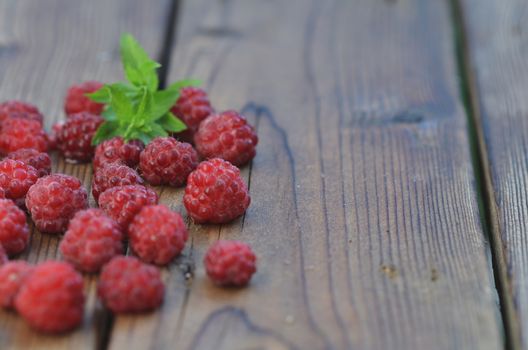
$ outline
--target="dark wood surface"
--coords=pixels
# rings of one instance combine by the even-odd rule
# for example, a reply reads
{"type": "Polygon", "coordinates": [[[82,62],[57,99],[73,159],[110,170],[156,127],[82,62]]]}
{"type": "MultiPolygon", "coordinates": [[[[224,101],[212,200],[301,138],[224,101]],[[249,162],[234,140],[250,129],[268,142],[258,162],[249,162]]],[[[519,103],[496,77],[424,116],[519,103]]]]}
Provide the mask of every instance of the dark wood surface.
{"type": "Polygon", "coordinates": [[[492,233],[497,239],[496,255],[499,259],[500,270],[504,277],[504,299],[508,299],[509,309],[507,322],[510,324],[512,341],[516,347],[528,349],[528,281],[527,256],[528,240],[526,227],[528,219],[528,160],[527,156],[528,132],[528,28],[526,24],[528,17],[528,4],[521,0],[484,0],[463,0],[461,8],[466,31],[467,45],[468,68],[473,90],[473,101],[480,128],[479,138],[485,166],[486,183],[488,187],[492,233]]]}
{"type": "MultiPolygon", "coordinates": [[[[521,0],[461,0],[464,16],[457,18],[458,1],[414,0],[184,0],[128,1],[0,0],[0,100],[19,98],[37,104],[46,116],[46,127],[63,118],[62,105],[65,90],[70,84],[89,79],[112,81],[122,78],[118,52],[119,35],[130,30],[153,56],[170,63],[161,74],[169,82],[188,77],[201,79],[217,110],[238,109],[257,127],[260,140],[257,158],[241,170],[249,185],[253,203],[244,217],[228,225],[194,225],[188,221],[191,238],[182,255],[162,271],[168,290],[163,308],[150,314],[112,317],[98,303],[94,293],[97,276],[86,276],[86,318],[82,327],[71,334],[55,337],[33,333],[15,313],[0,311],[0,349],[418,349],[501,349],[506,335],[510,348],[519,348],[527,308],[525,283],[523,222],[526,217],[525,101],[522,95],[526,74],[524,17],[528,10],[521,0]],[[237,290],[216,288],[207,280],[201,263],[205,250],[217,239],[240,239],[251,244],[259,257],[259,270],[248,288],[237,290]],[[471,151],[471,128],[461,95],[472,88],[482,168],[471,151]],[[456,28],[463,17],[467,31],[466,65],[459,71],[455,46],[456,28]],[[489,191],[487,211],[479,212],[478,198],[484,194],[476,178],[481,174],[489,191]],[[491,229],[491,242],[484,233],[487,223],[491,229]],[[168,34],[175,23],[174,40],[168,34]]],[[[33,233],[31,247],[20,258],[34,262],[58,258],[57,245],[60,237],[33,233]]],[[[54,171],[77,175],[90,187],[91,167],[64,163],[60,156],[54,156],[54,171]]],[[[181,189],[158,188],[161,202],[184,214],[181,189]]]]}

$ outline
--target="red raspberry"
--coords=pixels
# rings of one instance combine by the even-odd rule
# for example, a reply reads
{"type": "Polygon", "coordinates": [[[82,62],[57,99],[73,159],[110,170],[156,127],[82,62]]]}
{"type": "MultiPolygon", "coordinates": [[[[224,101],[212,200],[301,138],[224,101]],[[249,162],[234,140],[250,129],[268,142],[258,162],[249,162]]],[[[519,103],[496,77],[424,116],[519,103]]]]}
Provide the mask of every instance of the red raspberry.
{"type": "Polygon", "coordinates": [[[8,257],[6,252],[1,243],[0,246],[0,266],[8,262],[8,257]]]}
{"type": "Polygon", "coordinates": [[[84,209],[88,207],[87,193],[80,180],[72,176],[61,174],[54,174],[40,178],[28,191],[26,199],[26,205],[36,226],[41,232],[50,233],[60,233],[65,231],[68,223],[77,211],[84,209]]]}
{"type": "Polygon", "coordinates": [[[121,137],[115,137],[105,141],[98,145],[95,150],[95,154],[93,164],[94,171],[96,171],[105,163],[120,162],[132,168],[136,168],[139,163],[140,152],[144,149],[144,144],[138,140],[133,140],[125,143],[121,137]]]}
{"type": "Polygon", "coordinates": [[[7,101],[0,104],[0,125],[6,118],[16,118],[29,119],[37,121],[42,125],[43,121],[43,117],[42,115],[36,106],[20,101],[14,100],[10,100],[12,101],[7,101]]]}
{"type": "Polygon", "coordinates": [[[70,222],[67,230],[59,246],[59,249],[65,260],[71,263],[78,269],[85,272],[96,272],[116,255],[123,253],[123,234],[118,224],[101,210],[93,208],[77,212],[70,222]]]}
{"type": "Polygon", "coordinates": [[[20,207],[24,207],[25,197],[29,189],[38,179],[38,174],[36,169],[20,161],[11,159],[5,159],[0,162],[0,198],[6,198],[15,201],[20,207]]]}
{"type": "Polygon", "coordinates": [[[38,180],[38,173],[36,169],[31,166],[26,164],[21,161],[10,159],[5,159],[0,162],[0,186],[4,191],[6,198],[14,200],[19,205],[23,207],[26,194],[31,186],[38,180]]]}
{"type": "Polygon", "coordinates": [[[247,123],[246,119],[235,111],[227,111],[222,113],[209,116],[201,124],[194,138],[197,150],[202,157],[207,158],[212,158],[217,157],[228,161],[237,166],[244,165],[254,158],[256,151],[255,149],[258,142],[258,138],[252,126],[247,123]]]}
{"type": "Polygon", "coordinates": [[[115,313],[124,313],[148,311],[156,308],[160,306],[163,300],[164,292],[164,286],[159,269],[151,265],[142,263],[138,258],[119,256],[114,258],[107,264],[103,267],[98,284],[98,294],[105,306],[115,313]]]}
{"type": "Polygon", "coordinates": [[[188,238],[188,233],[184,222],[180,214],[172,211],[167,207],[163,205],[157,205],[155,206],[145,206],[141,210],[134,218],[129,227],[129,237],[131,246],[135,253],[145,262],[160,265],[164,265],[168,263],[175,257],[181,253],[188,238]]]}
{"type": "Polygon", "coordinates": [[[58,333],[69,331],[81,324],[83,317],[84,305],[83,282],[82,276],[68,263],[52,261],[48,261],[36,266],[23,283],[15,299],[15,308],[27,322],[35,329],[43,332],[58,333]]]}
{"type": "Polygon", "coordinates": [[[175,134],[176,137],[186,142],[192,143],[194,135],[198,129],[200,123],[203,120],[214,112],[207,95],[205,91],[201,89],[193,87],[188,87],[181,89],[180,96],[171,110],[171,112],[185,123],[188,129],[182,132],[175,134]]]}
{"type": "Polygon", "coordinates": [[[19,208],[16,205],[13,201],[5,199],[0,199],[0,243],[3,247],[8,255],[14,255],[23,251],[26,247],[29,240],[29,228],[26,219],[25,213],[19,208]]]}
{"type": "Polygon", "coordinates": [[[70,116],[57,134],[57,147],[67,159],[78,162],[86,162],[91,160],[94,154],[95,147],[92,144],[92,139],[98,128],[104,121],[100,116],[85,112],[81,112],[70,116]]]}
{"type": "Polygon", "coordinates": [[[95,81],[88,81],[83,83],[76,85],[71,86],[68,90],[65,100],[64,107],[65,112],[68,116],[74,114],[82,112],[87,112],[92,114],[99,115],[103,112],[104,104],[97,103],[91,100],[85,95],[89,93],[95,92],[103,87],[102,83],[95,81]]]}
{"type": "Polygon", "coordinates": [[[32,149],[21,149],[8,154],[7,158],[15,160],[21,161],[27,165],[31,166],[36,169],[39,177],[42,177],[51,174],[51,159],[47,153],[40,152],[36,150],[32,149]]]}
{"type": "Polygon", "coordinates": [[[100,195],[99,200],[99,205],[102,210],[119,224],[122,230],[126,231],[130,223],[136,214],[138,214],[142,207],[146,205],[154,205],[158,203],[158,195],[152,190],[141,185],[128,185],[109,188],[100,195]]]}
{"type": "Polygon", "coordinates": [[[14,308],[14,301],[22,285],[27,277],[33,271],[33,266],[24,261],[12,261],[0,266],[0,306],[4,308],[10,309],[14,308]]]}
{"type": "Polygon", "coordinates": [[[207,274],[215,284],[222,286],[243,286],[247,284],[256,270],[256,257],[250,246],[242,242],[236,241],[219,241],[212,245],[208,250],[204,259],[204,263],[207,274]]]}
{"type": "Polygon", "coordinates": [[[8,118],[2,122],[2,128],[0,134],[0,154],[6,155],[19,149],[28,148],[37,150],[41,152],[46,152],[48,148],[48,139],[40,123],[34,120],[15,118],[8,118]]]}
{"type": "Polygon", "coordinates": [[[247,187],[240,175],[240,170],[228,162],[218,158],[200,163],[196,170],[192,172],[189,176],[183,200],[189,215],[196,223],[226,223],[244,214],[250,203],[250,198],[247,187]]]}
{"type": "Polygon", "coordinates": [[[92,194],[97,202],[99,198],[99,195],[108,189],[113,187],[138,184],[142,185],[144,182],[135,170],[125,165],[117,163],[106,163],[95,173],[92,182],[92,194]]]}
{"type": "Polygon", "coordinates": [[[184,185],[189,174],[195,169],[198,164],[198,155],[194,149],[190,144],[180,142],[170,137],[159,137],[150,142],[140,156],[140,167],[141,173],[147,182],[153,185],[160,185],[164,184],[172,186],[180,186],[184,185]]]}

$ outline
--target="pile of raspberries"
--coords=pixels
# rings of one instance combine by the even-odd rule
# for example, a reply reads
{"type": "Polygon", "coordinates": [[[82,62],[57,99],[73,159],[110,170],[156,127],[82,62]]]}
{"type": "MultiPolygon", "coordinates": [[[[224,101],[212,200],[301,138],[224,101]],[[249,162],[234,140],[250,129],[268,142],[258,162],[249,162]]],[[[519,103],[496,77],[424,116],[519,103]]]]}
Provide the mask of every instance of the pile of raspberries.
{"type": "MultiPolygon", "coordinates": [[[[69,88],[65,102],[66,122],[54,126],[49,136],[43,129],[43,116],[35,106],[19,101],[10,101],[0,104],[0,202],[0,306],[15,310],[36,330],[52,333],[67,332],[82,323],[84,310],[83,273],[100,273],[97,290],[101,302],[111,311],[117,313],[143,312],[160,307],[164,296],[164,286],[158,266],[167,265],[182,252],[189,236],[185,222],[181,215],[158,202],[158,194],[146,185],[186,186],[183,202],[189,217],[194,223],[227,223],[243,215],[250,204],[248,189],[240,174],[239,168],[254,159],[258,138],[253,127],[236,111],[215,113],[205,92],[195,87],[185,87],[171,111],[187,125],[186,131],[167,137],[158,137],[146,145],[136,140],[125,142],[120,136],[106,140],[96,147],[92,146],[92,138],[103,121],[101,116],[104,106],[88,99],[85,94],[103,87],[100,82],[87,82],[69,88]],[[48,261],[35,265],[19,260],[8,260],[26,250],[30,236],[26,213],[40,232],[50,234],[64,234],[59,246],[63,261],[48,261]],[[88,208],[88,193],[79,179],[69,175],[53,173],[49,153],[55,149],[68,161],[77,163],[92,162],[94,171],[91,192],[99,208],[88,208]],[[124,256],[127,241],[135,256],[124,256]]],[[[219,286],[245,286],[256,271],[256,256],[248,245],[238,241],[219,241],[206,252],[204,263],[207,275],[219,286]]]]}

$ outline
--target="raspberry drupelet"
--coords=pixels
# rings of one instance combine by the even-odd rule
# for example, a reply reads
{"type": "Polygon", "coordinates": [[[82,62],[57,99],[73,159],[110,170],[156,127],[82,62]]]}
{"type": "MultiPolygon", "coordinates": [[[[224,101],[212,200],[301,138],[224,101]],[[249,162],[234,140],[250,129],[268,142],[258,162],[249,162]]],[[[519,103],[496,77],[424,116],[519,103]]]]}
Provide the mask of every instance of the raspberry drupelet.
{"type": "Polygon", "coordinates": [[[123,234],[118,224],[101,210],[92,208],[77,212],[69,224],[66,232],[59,246],[59,249],[65,260],[71,263],[79,270],[85,272],[95,272],[99,271],[101,267],[116,255],[123,253],[123,234]]]}
{"type": "Polygon", "coordinates": [[[238,287],[246,285],[256,271],[256,257],[250,246],[242,242],[236,241],[227,241],[219,241],[209,248],[204,259],[204,263],[207,274],[215,284],[222,286],[236,286],[238,287]]]}
{"type": "Polygon", "coordinates": [[[205,91],[199,88],[193,87],[186,87],[180,90],[180,96],[171,110],[171,112],[185,123],[188,129],[173,136],[185,142],[193,143],[194,135],[198,129],[200,123],[215,111],[212,108],[208,97],[205,91]]]}
{"type": "Polygon", "coordinates": [[[138,166],[139,162],[140,154],[144,148],[144,144],[138,140],[134,140],[126,142],[120,137],[115,137],[105,141],[98,145],[95,150],[95,155],[93,161],[94,173],[103,165],[107,163],[119,162],[134,169],[138,166]]]}
{"type": "Polygon", "coordinates": [[[258,138],[252,126],[248,124],[245,118],[235,111],[228,111],[218,114],[214,114],[206,118],[201,124],[194,138],[195,143],[198,153],[204,158],[222,158],[237,166],[241,166],[253,159],[256,154],[256,146],[258,142],[258,138]]]}
{"type": "Polygon", "coordinates": [[[34,149],[40,152],[47,152],[48,148],[48,138],[41,125],[38,121],[28,119],[12,118],[8,118],[3,121],[0,133],[0,155],[6,155],[17,150],[27,148],[34,149]]]}
{"type": "Polygon", "coordinates": [[[184,185],[189,174],[195,169],[198,164],[198,154],[190,144],[177,141],[173,138],[169,137],[158,137],[148,144],[140,156],[140,170],[142,175],[146,181],[153,185],[168,185],[178,187],[184,185]]]}
{"type": "Polygon", "coordinates": [[[83,278],[70,264],[63,262],[49,261],[37,265],[29,275],[25,278],[15,299],[15,308],[31,327],[39,331],[51,333],[62,333],[73,329],[82,323],[84,307],[83,278]]]}
{"type": "Polygon", "coordinates": [[[5,159],[0,162],[0,188],[2,188],[4,192],[5,198],[12,199],[19,206],[23,207],[26,195],[32,185],[35,184],[38,179],[38,173],[36,169],[31,166],[24,163],[22,161],[10,159],[5,159]]]}
{"type": "Polygon", "coordinates": [[[36,169],[39,177],[42,177],[51,174],[51,160],[50,156],[46,153],[42,152],[32,149],[21,149],[16,151],[15,151],[8,154],[7,158],[15,160],[21,161],[27,165],[31,166],[36,169]]]}
{"type": "Polygon", "coordinates": [[[95,200],[98,201],[100,194],[110,188],[120,186],[142,184],[145,182],[143,180],[135,170],[125,165],[118,163],[106,163],[96,171],[92,180],[92,194],[95,200]]]}
{"type": "Polygon", "coordinates": [[[244,214],[250,203],[250,198],[247,187],[240,175],[240,170],[228,162],[221,159],[216,158],[201,163],[189,176],[183,200],[186,209],[190,217],[197,223],[227,223],[244,214]]]}
{"type": "Polygon", "coordinates": [[[87,81],[80,84],[74,85],[69,88],[65,99],[64,108],[66,115],[70,116],[70,115],[82,112],[86,112],[97,115],[101,114],[104,108],[104,104],[97,103],[88,98],[86,94],[95,92],[104,87],[102,83],[95,81],[87,81]]]}
{"type": "Polygon", "coordinates": [[[88,207],[87,191],[83,186],[80,180],[72,176],[61,174],[53,174],[40,178],[30,189],[26,197],[26,206],[36,226],[41,232],[48,233],[60,233],[65,231],[69,222],[76,212],[88,207]]]}
{"type": "Polygon", "coordinates": [[[43,117],[37,107],[31,104],[25,102],[14,100],[10,100],[0,104],[0,126],[5,119],[10,118],[16,118],[29,119],[34,120],[38,122],[42,125],[43,121],[43,117]]]}
{"type": "Polygon", "coordinates": [[[29,240],[29,228],[27,223],[25,214],[13,201],[6,199],[0,199],[0,243],[7,254],[10,256],[20,253],[26,248],[29,240]]]}
{"type": "Polygon", "coordinates": [[[180,214],[172,211],[167,207],[163,205],[158,205],[154,206],[144,206],[138,214],[133,219],[129,227],[129,233],[130,243],[133,250],[144,262],[160,265],[168,264],[171,260],[181,253],[188,238],[188,233],[184,222],[180,214]]]}
{"type": "Polygon", "coordinates": [[[158,195],[153,190],[141,185],[127,185],[123,186],[113,187],[103,192],[99,197],[99,205],[102,210],[119,224],[122,230],[126,233],[130,223],[136,214],[146,205],[154,205],[158,203],[158,195]]]}
{"type": "Polygon", "coordinates": [[[59,150],[64,156],[67,159],[74,162],[87,162],[92,160],[95,148],[92,144],[92,139],[98,128],[104,121],[100,116],[88,113],[89,112],[82,112],[70,116],[62,126],[56,135],[57,139],[57,146],[59,150]]]}
{"type": "Polygon", "coordinates": [[[134,257],[129,257],[119,256],[114,258],[107,264],[103,268],[100,275],[98,286],[98,295],[106,307],[115,313],[129,313],[150,311],[160,306],[163,300],[164,292],[164,285],[162,281],[160,272],[157,267],[143,263],[138,259],[134,257]]]}
{"type": "Polygon", "coordinates": [[[14,301],[19,291],[22,284],[33,269],[33,266],[24,261],[16,260],[18,261],[12,261],[0,266],[0,307],[8,309],[14,308],[14,301]]]}

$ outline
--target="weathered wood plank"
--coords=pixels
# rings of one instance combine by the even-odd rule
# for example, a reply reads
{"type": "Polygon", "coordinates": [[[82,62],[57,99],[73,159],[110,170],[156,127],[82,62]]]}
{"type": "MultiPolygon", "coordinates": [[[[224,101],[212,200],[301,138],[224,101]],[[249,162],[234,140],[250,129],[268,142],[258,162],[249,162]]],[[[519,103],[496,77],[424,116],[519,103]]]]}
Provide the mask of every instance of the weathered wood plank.
{"type": "Polygon", "coordinates": [[[461,4],[466,31],[468,64],[472,68],[468,71],[473,95],[473,102],[479,127],[479,137],[488,189],[492,228],[492,234],[496,237],[499,271],[504,277],[504,296],[512,345],[516,348],[528,348],[528,268],[528,239],[526,235],[526,222],[528,222],[528,160],[527,155],[528,133],[528,64],[526,50],[528,46],[528,11],[527,2],[520,0],[487,0],[483,1],[463,0],[461,4]]]}
{"type": "MultiPolygon", "coordinates": [[[[171,80],[190,76],[204,80],[216,109],[240,108],[258,129],[260,140],[256,160],[243,171],[250,181],[252,205],[244,218],[226,226],[191,226],[192,242],[181,259],[168,270],[168,297],[164,307],[147,321],[142,317],[117,317],[109,348],[253,349],[319,349],[323,348],[398,349],[501,349],[501,326],[491,271],[486,256],[488,246],[480,225],[463,108],[459,97],[453,40],[448,4],[441,1],[300,1],[194,0],[183,2],[176,48],[172,58],[171,80]],[[201,261],[206,248],[220,237],[251,242],[259,257],[259,270],[250,287],[239,291],[215,288],[205,277],[201,261]],[[186,284],[184,274],[194,265],[196,270],[186,284]]],[[[179,205],[181,190],[163,194],[163,202],[179,205]]]]}
{"type": "MultiPolygon", "coordinates": [[[[69,85],[91,79],[106,81],[114,81],[122,78],[119,60],[119,38],[122,32],[131,31],[152,52],[156,53],[161,49],[170,0],[145,1],[137,0],[114,0],[78,1],[60,0],[38,1],[20,1],[0,0],[0,100],[21,99],[36,104],[46,116],[46,124],[48,128],[63,116],[62,106],[64,94],[69,85]]],[[[94,349],[105,330],[104,313],[95,296],[95,277],[86,276],[87,303],[85,320],[82,328],[71,334],[58,337],[40,335],[30,330],[15,313],[0,311],[0,349],[94,349]]],[[[57,248],[60,237],[40,234],[34,230],[32,234],[31,245],[21,257],[32,262],[60,258],[57,248]]],[[[54,171],[75,175],[83,180],[88,188],[90,184],[91,168],[86,166],[66,164],[58,157],[54,157],[54,171]]]]}

